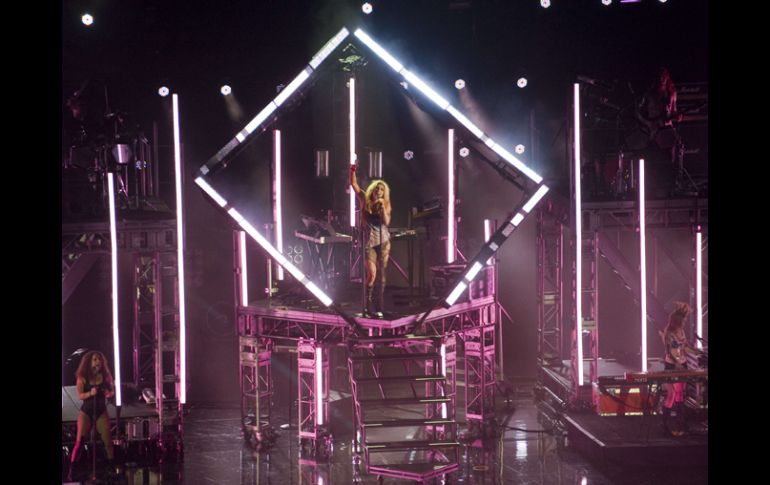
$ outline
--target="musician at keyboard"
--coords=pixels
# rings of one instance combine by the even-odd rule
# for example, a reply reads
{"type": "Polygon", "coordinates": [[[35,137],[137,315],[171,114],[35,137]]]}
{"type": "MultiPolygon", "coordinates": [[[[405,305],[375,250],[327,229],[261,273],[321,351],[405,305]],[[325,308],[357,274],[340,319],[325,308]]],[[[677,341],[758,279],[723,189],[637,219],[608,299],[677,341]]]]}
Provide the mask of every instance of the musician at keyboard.
{"type": "MultiPolygon", "coordinates": [[[[687,369],[687,363],[686,352],[699,352],[687,342],[684,330],[684,324],[691,312],[690,306],[685,303],[678,302],[676,308],[669,316],[668,323],[664,330],[660,333],[663,340],[665,350],[664,363],[665,370],[680,370],[687,369]]],[[[665,383],[666,396],[662,410],[664,430],[681,437],[681,431],[671,432],[668,426],[668,422],[674,409],[678,418],[682,420],[684,409],[684,395],[685,383],[681,382],[665,383]]]]}
{"type": "Polygon", "coordinates": [[[357,165],[352,165],[350,174],[351,186],[358,196],[362,209],[363,228],[365,232],[366,270],[366,301],[364,313],[382,317],[384,304],[384,292],[386,281],[386,270],[389,259],[391,246],[389,228],[392,210],[390,198],[390,190],[387,183],[379,179],[371,180],[365,192],[358,186],[356,175],[357,165]],[[373,293],[379,262],[380,284],[376,307],[372,307],[373,293]]]}

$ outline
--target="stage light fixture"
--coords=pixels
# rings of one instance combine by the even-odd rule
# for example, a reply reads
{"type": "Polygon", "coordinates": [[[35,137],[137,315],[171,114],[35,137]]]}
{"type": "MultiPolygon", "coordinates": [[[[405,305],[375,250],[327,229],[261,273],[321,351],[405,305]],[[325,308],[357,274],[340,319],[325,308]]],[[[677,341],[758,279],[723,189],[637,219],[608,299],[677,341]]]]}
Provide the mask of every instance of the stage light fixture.
{"type": "Polygon", "coordinates": [[[230,86],[228,85],[223,85],[220,90],[221,94],[226,96],[231,94],[232,90],[230,86]]]}
{"type": "Polygon", "coordinates": [[[373,7],[371,3],[367,2],[362,5],[362,9],[363,13],[367,14],[367,15],[371,13],[373,9],[373,7]]]}
{"type": "Polygon", "coordinates": [[[110,238],[111,284],[112,293],[111,297],[113,344],[113,363],[116,397],[116,405],[120,407],[122,403],[121,386],[120,348],[119,337],[119,322],[118,303],[119,299],[118,282],[118,254],[116,218],[115,185],[115,174],[112,172],[107,172],[110,238]]]}
{"type": "Polygon", "coordinates": [[[240,273],[241,271],[240,280],[241,291],[240,300],[240,305],[244,307],[248,305],[248,273],[247,258],[246,233],[243,231],[238,231],[238,239],[240,258],[240,273]]]}
{"type": "Polygon", "coordinates": [[[659,0],[660,3],[665,3],[668,1],[666,0],[659,0]]]}
{"type": "Polygon", "coordinates": [[[454,129],[448,129],[447,159],[448,189],[447,212],[447,257],[446,262],[449,264],[454,263],[456,254],[456,232],[455,199],[455,173],[454,150],[454,129]]]}
{"type": "Polygon", "coordinates": [[[524,77],[522,77],[517,80],[517,85],[519,88],[523,88],[527,86],[528,82],[528,80],[524,77]]]}
{"type": "Polygon", "coordinates": [[[186,312],[185,267],[184,263],[185,243],[183,201],[183,170],[181,156],[178,95],[173,93],[172,97],[173,125],[173,137],[175,172],[176,225],[177,231],[177,265],[179,314],[179,323],[180,335],[179,339],[180,355],[180,403],[185,405],[187,384],[186,377],[186,312]]]}
{"type": "Polygon", "coordinates": [[[414,157],[414,152],[410,150],[408,150],[404,152],[403,156],[405,160],[412,160],[414,157]]]}
{"type": "Polygon", "coordinates": [[[92,16],[91,15],[86,13],[87,14],[82,15],[81,20],[84,25],[88,26],[92,25],[94,20],[92,16]]]}
{"type": "Polygon", "coordinates": [[[455,85],[456,89],[460,90],[464,88],[465,86],[465,81],[462,79],[458,79],[455,81],[455,85]]]}
{"type": "Polygon", "coordinates": [[[601,0],[603,5],[607,6],[611,4],[612,2],[612,0],[601,0]]]}
{"type": "Polygon", "coordinates": [[[158,94],[162,97],[167,97],[170,92],[168,87],[164,86],[163,85],[160,89],[159,87],[158,94]]]}
{"type": "Polygon", "coordinates": [[[523,154],[525,151],[525,146],[522,144],[517,144],[515,148],[515,152],[518,154],[523,154]]]}
{"type": "MultiPolygon", "coordinates": [[[[702,290],[702,255],[703,249],[701,228],[698,225],[696,235],[696,310],[696,326],[697,336],[702,338],[703,334],[703,313],[702,290]]],[[[697,349],[703,349],[703,342],[699,339],[697,339],[697,349]]]]}
{"type": "Polygon", "coordinates": [[[645,198],[645,168],[644,159],[639,159],[639,222],[640,244],[640,274],[641,338],[641,357],[642,359],[641,372],[647,372],[647,295],[646,270],[646,241],[645,198]]]}
{"type": "Polygon", "coordinates": [[[550,7],[551,3],[550,0],[542,0],[540,1],[541,7],[546,8],[550,7]]]}
{"type": "MultiPolygon", "coordinates": [[[[274,227],[275,232],[274,237],[278,251],[283,252],[282,195],[282,161],[281,138],[281,134],[280,130],[274,130],[274,160],[273,173],[274,227]]],[[[278,264],[277,273],[277,279],[280,281],[284,280],[284,272],[282,267],[278,264]]]]}
{"type": "Polygon", "coordinates": [[[466,147],[461,147],[459,151],[459,155],[464,158],[468,156],[470,152],[468,148],[466,147]]]}
{"type": "MultiPolygon", "coordinates": [[[[355,78],[350,78],[348,83],[349,91],[349,162],[350,166],[355,165],[357,160],[356,149],[356,145],[355,128],[356,124],[355,109],[355,78]]],[[[349,221],[350,227],[356,227],[355,208],[355,201],[356,195],[351,185],[348,189],[349,193],[349,221]]]]}
{"type": "Polygon", "coordinates": [[[575,335],[577,346],[577,365],[578,385],[582,386],[584,382],[583,367],[584,369],[582,337],[583,326],[582,307],[582,216],[581,163],[580,98],[580,83],[573,83],[573,124],[574,140],[573,147],[574,179],[573,179],[575,198],[575,286],[576,303],[575,308],[576,322],[575,335]]]}
{"type": "Polygon", "coordinates": [[[315,363],[316,393],[315,397],[317,406],[316,411],[316,421],[317,425],[322,425],[324,421],[323,404],[323,391],[324,387],[323,382],[323,349],[320,347],[315,347],[315,363]]]}

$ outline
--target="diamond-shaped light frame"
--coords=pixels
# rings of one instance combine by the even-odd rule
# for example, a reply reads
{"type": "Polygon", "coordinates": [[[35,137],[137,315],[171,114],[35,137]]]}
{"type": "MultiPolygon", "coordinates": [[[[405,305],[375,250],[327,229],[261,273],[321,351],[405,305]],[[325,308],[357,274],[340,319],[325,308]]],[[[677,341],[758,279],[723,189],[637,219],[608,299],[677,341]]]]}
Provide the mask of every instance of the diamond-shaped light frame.
{"type": "MultiPolygon", "coordinates": [[[[470,260],[460,281],[444,300],[447,305],[453,304],[479,272],[482,267],[547,192],[549,188],[542,184],[543,178],[504,147],[496,142],[430,86],[407,68],[359,27],[352,34],[404,79],[402,86],[409,85],[416,88],[443,110],[447,112],[469,131],[514,168],[539,186],[529,198],[512,212],[512,216],[484,245],[476,256],[470,260]]],[[[195,182],[243,228],[281,266],[297,279],[327,307],[333,306],[334,301],[295,266],[258,231],[208,183],[207,179],[214,170],[227,163],[234,150],[242,144],[280,108],[351,33],[347,28],[341,28],[311,59],[306,67],[232,139],[201,167],[195,182]]],[[[427,317],[427,311],[422,318],[427,317]]]]}

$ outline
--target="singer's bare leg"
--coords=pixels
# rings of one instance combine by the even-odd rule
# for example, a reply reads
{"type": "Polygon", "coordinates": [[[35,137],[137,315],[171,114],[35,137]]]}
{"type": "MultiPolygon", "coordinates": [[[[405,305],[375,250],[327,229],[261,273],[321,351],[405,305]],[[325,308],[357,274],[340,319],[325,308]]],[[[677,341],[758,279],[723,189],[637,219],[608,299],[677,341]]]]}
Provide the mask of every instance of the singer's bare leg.
{"type": "Polygon", "coordinates": [[[108,416],[106,412],[97,418],[96,423],[96,429],[103,441],[106,449],[108,460],[112,461],[114,457],[114,453],[113,444],[111,438],[109,422],[108,416]]]}
{"type": "Polygon", "coordinates": [[[82,440],[84,436],[87,436],[90,431],[91,424],[91,420],[85,413],[81,411],[78,416],[77,425],[77,435],[76,442],[71,455],[71,463],[74,463],[78,457],[78,453],[80,449],[82,440]]]}

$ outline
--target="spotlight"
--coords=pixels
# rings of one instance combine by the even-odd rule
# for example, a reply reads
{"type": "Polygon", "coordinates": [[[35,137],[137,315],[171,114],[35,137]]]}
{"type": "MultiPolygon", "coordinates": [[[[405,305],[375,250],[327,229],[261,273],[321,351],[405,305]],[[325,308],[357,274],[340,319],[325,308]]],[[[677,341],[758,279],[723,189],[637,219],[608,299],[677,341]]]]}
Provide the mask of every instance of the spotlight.
{"type": "Polygon", "coordinates": [[[372,4],[368,2],[367,2],[362,5],[362,10],[365,14],[369,14],[372,12],[373,8],[372,4]]]}
{"type": "Polygon", "coordinates": [[[602,4],[606,6],[611,4],[612,2],[612,0],[602,0],[602,4]]]}
{"type": "Polygon", "coordinates": [[[161,86],[163,87],[159,88],[158,93],[161,97],[165,97],[170,93],[169,88],[165,87],[167,86],[161,86]]]}
{"type": "Polygon", "coordinates": [[[456,89],[460,90],[464,88],[465,86],[465,81],[462,79],[458,79],[457,81],[456,79],[455,85],[456,89]]]}
{"type": "Polygon", "coordinates": [[[521,154],[525,152],[525,147],[523,144],[519,144],[515,146],[515,151],[517,154],[521,154]]]}
{"type": "Polygon", "coordinates": [[[541,0],[540,3],[543,8],[549,8],[551,3],[550,0],[541,0]]]}
{"type": "Polygon", "coordinates": [[[409,89],[409,84],[405,81],[401,81],[399,84],[405,89],[409,89]]]}
{"type": "Polygon", "coordinates": [[[469,149],[466,147],[461,147],[459,151],[459,155],[464,158],[468,156],[469,154],[469,149]]]}
{"type": "Polygon", "coordinates": [[[666,0],[659,0],[660,3],[665,3],[668,1],[666,0]]]}
{"type": "Polygon", "coordinates": [[[223,85],[220,90],[221,94],[226,96],[230,94],[231,94],[232,91],[230,86],[228,85],[223,85]]]}
{"type": "Polygon", "coordinates": [[[413,159],[414,155],[414,152],[410,150],[408,150],[404,152],[404,159],[409,160],[413,159]]]}
{"type": "Polygon", "coordinates": [[[523,88],[527,86],[528,82],[526,78],[522,77],[517,80],[517,85],[519,88],[523,88]]]}
{"type": "Polygon", "coordinates": [[[81,18],[81,20],[84,25],[89,26],[93,24],[93,17],[89,14],[84,14],[81,18]]]}

